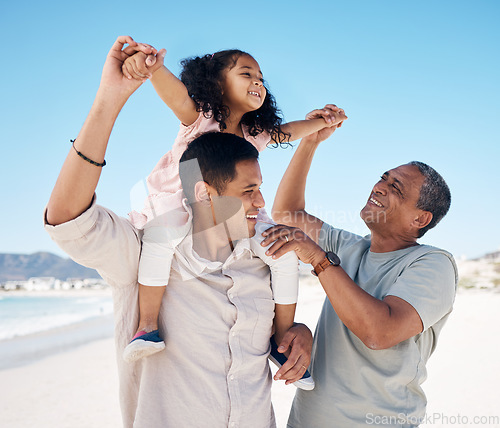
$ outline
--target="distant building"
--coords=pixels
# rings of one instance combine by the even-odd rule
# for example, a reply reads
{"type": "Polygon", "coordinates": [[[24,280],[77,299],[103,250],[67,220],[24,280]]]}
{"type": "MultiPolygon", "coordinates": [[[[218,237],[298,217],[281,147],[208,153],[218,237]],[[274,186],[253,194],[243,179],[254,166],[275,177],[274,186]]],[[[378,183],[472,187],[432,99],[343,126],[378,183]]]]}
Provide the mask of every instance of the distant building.
{"type": "Polygon", "coordinates": [[[77,289],[101,289],[109,287],[102,278],[69,278],[65,281],[60,280],[53,277],[33,277],[26,280],[13,280],[0,284],[0,290],[9,291],[21,290],[30,291],[68,290],[77,289]]]}
{"type": "Polygon", "coordinates": [[[484,258],[488,260],[491,260],[496,262],[500,262],[500,249],[499,251],[493,252],[485,255],[484,258]]]}
{"type": "Polygon", "coordinates": [[[32,277],[25,282],[24,289],[28,291],[45,291],[49,290],[54,289],[56,278],[52,277],[32,277]]]}

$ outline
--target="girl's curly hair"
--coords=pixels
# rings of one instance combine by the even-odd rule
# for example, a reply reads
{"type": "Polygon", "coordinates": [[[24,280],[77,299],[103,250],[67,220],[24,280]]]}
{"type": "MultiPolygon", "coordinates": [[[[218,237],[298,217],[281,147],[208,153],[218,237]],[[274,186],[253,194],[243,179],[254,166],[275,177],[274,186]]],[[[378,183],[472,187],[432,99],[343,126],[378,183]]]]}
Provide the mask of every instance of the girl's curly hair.
{"type": "MultiPolygon", "coordinates": [[[[190,96],[197,105],[197,111],[203,112],[206,118],[213,117],[218,123],[221,131],[225,130],[227,126],[225,122],[230,114],[229,107],[223,103],[223,92],[222,83],[225,71],[235,66],[237,61],[240,56],[249,54],[240,50],[222,50],[211,55],[207,54],[201,57],[195,57],[187,58],[181,61],[182,70],[180,75],[180,79],[186,87],[190,96]]],[[[270,134],[275,147],[279,146],[284,147],[291,145],[289,141],[290,135],[282,130],[281,125],[282,121],[281,112],[278,108],[274,96],[270,93],[267,84],[263,83],[267,93],[262,106],[257,110],[246,113],[241,119],[241,123],[247,126],[250,135],[255,136],[265,131],[270,134]]]]}

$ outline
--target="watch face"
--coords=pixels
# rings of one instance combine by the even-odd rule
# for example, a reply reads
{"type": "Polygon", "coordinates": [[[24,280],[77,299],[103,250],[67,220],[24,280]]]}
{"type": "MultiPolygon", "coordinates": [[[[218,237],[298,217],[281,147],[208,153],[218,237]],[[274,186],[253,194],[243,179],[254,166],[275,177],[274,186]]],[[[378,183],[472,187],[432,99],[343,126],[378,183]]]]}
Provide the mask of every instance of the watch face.
{"type": "Polygon", "coordinates": [[[331,252],[327,252],[326,255],[326,256],[331,263],[332,265],[336,266],[340,265],[341,262],[340,259],[335,253],[331,252]]]}

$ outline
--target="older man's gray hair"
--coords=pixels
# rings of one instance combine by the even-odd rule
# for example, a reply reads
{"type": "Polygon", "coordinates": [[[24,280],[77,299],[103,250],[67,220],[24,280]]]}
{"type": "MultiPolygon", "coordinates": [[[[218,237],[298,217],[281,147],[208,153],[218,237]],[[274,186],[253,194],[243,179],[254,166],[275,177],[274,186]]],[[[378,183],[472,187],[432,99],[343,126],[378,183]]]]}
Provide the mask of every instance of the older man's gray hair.
{"type": "Polygon", "coordinates": [[[422,210],[431,212],[433,217],[430,223],[425,227],[420,229],[419,238],[423,236],[428,230],[432,228],[445,216],[449,209],[451,204],[451,194],[448,186],[443,178],[438,172],[428,165],[422,162],[417,161],[413,161],[408,164],[411,165],[416,166],[424,177],[424,181],[420,191],[420,196],[416,207],[422,210]]]}

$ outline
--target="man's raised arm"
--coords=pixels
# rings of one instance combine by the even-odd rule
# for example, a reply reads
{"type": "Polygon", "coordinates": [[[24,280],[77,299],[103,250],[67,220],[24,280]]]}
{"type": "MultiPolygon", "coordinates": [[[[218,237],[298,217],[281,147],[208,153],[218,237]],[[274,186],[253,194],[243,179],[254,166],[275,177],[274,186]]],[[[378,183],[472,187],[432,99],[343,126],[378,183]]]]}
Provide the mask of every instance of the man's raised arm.
{"type": "MultiPolygon", "coordinates": [[[[63,165],[51,195],[47,208],[46,221],[53,226],[64,223],[77,217],[89,207],[100,177],[102,165],[104,158],[108,141],[117,116],[132,93],[140,87],[141,81],[127,79],[122,73],[122,65],[124,60],[137,51],[141,51],[147,54],[157,54],[156,49],[149,45],[136,43],[130,36],[119,36],[108,54],[103,70],[100,85],[93,104],[88,116],[63,165]],[[124,49],[125,44],[129,45],[124,49]]],[[[154,71],[154,66],[150,69],[154,71]]]]}
{"type": "MultiPolygon", "coordinates": [[[[305,191],[307,176],[316,150],[320,143],[330,137],[335,130],[342,125],[341,121],[339,125],[323,129],[302,139],[281,181],[276,194],[272,210],[272,216],[275,221],[302,229],[303,231],[317,242],[323,222],[319,219],[309,214],[305,210],[305,191]]],[[[326,118],[328,117],[335,121],[347,119],[343,110],[333,105],[327,105],[322,109],[313,111],[306,116],[307,119],[312,119],[320,117],[326,118]]]]}

